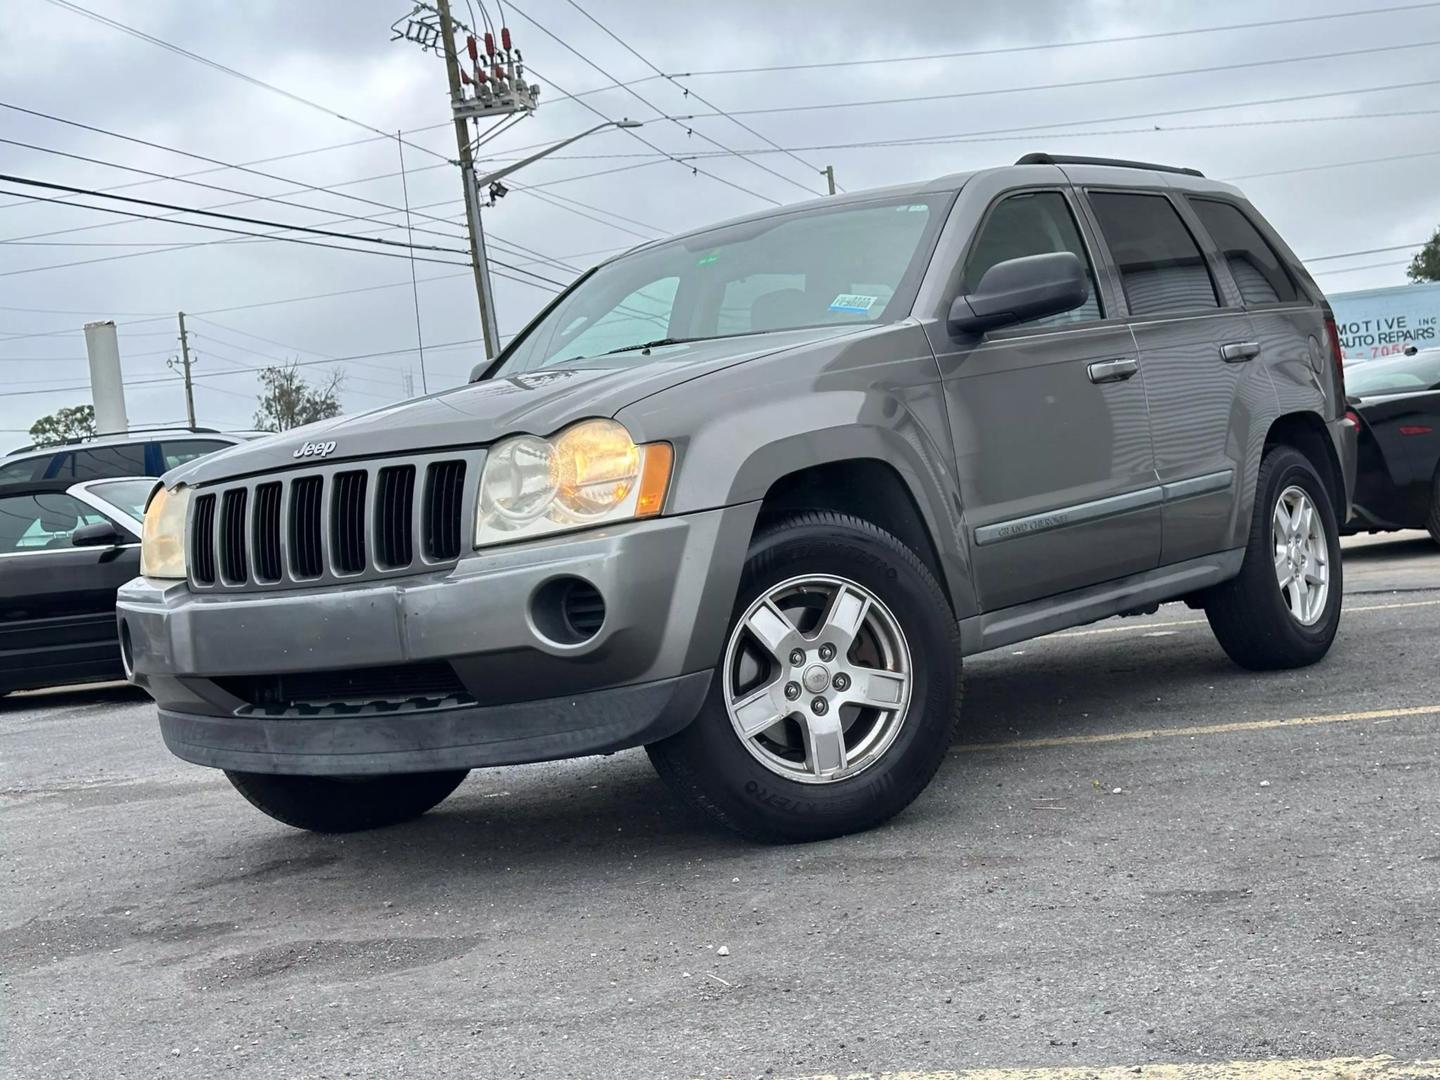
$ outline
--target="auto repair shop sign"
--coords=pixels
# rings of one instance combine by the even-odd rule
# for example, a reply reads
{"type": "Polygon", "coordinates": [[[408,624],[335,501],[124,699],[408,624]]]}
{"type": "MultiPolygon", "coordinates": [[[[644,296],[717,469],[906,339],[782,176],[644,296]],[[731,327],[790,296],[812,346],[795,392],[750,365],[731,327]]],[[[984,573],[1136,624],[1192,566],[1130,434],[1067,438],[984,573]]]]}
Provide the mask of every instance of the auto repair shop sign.
{"type": "Polygon", "coordinates": [[[1366,290],[1346,293],[1328,294],[1338,325],[1343,353],[1348,361],[1368,360],[1401,353],[1409,346],[1428,348],[1440,346],[1440,282],[1366,290]]]}

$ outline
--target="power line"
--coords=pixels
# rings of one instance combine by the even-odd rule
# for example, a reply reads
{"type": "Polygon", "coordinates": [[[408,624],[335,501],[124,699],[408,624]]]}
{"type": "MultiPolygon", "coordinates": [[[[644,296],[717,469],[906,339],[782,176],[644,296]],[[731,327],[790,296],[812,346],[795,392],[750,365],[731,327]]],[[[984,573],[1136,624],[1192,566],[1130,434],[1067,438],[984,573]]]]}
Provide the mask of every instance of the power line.
{"type": "Polygon", "coordinates": [[[1411,260],[1374,263],[1350,267],[1324,269],[1312,272],[1317,276],[1322,275],[1341,274],[1366,270],[1410,265],[1411,260]]]}
{"type": "MultiPolygon", "coordinates": [[[[69,0],[47,0],[52,4],[177,54],[255,86],[266,90],[360,128],[388,138],[393,137],[380,129],[275,85],[264,81],[175,44],[83,7],[69,0]]],[[[409,144],[418,150],[446,160],[445,156],[418,144],[409,144]]]]}
{"type": "MultiPolygon", "coordinates": [[[[1321,60],[1332,60],[1376,53],[1426,48],[1440,45],[1440,40],[1418,41],[1295,57],[1284,57],[1176,70],[1049,83],[1043,83],[891,98],[783,106],[770,106],[732,111],[731,116],[767,115],[966,99],[1016,93],[1121,84],[1160,78],[1216,73],[1321,60]]],[[[690,120],[723,115],[717,112],[689,114],[678,119],[690,120]]]]}
{"type": "MultiPolygon", "coordinates": [[[[512,3],[512,7],[537,29],[578,58],[617,85],[623,87],[620,81],[599,65],[512,3]]],[[[693,165],[676,161],[691,170],[693,174],[700,174],[773,205],[782,205],[779,201],[693,165]]],[[[626,128],[627,133],[651,149],[672,159],[677,160],[632,128],[626,128]]],[[[613,119],[587,101],[576,99],[580,105],[597,116],[609,122],[613,119]]],[[[569,93],[553,81],[545,78],[531,66],[529,70],[531,75],[541,79],[563,94],[569,93]]],[[[662,117],[668,118],[664,112],[630,90],[632,94],[662,117]]]]}
{"type": "MultiPolygon", "coordinates": [[[[348,193],[335,191],[318,185],[307,185],[288,177],[226,162],[222,160],[67,118],[17,105],[10,102],[0,101],[0,107],[27,115],[169,153],[257,176],[288,185],[298,185],[300,190],[324,191],[337,197],[372,206],[393,213],[402,213],[402,209],[379,201],[348,193]]],[[[61,0],[48,0],[53,3],[61,0]]],[[[106,194],[97,190],[97,194],[106,194]]]]}
{"type": "Polygon", "coordinates": [[[1229,182],[1287,175],[1305,172],[1416,159],[1440,155],[1440,149],[1419,152],[1305,166],[1248,174],[1226,178],[1229,182]]]}
{"type": "MultiPolygon", "coordinates": [[[[77,195],[88,195],[138,205],[177,211],[187,214],[272,228],[408,250],[465,255],[464,251],[431,245],[414,245],[378,237],[372,237],[207,210],[130,196],[110,195],[94,190],[0,173],[0,181],[77,195]]],[[[64,205],[103,212],[128,213],[111,208],[68,202],[64,205]]],[[[176,220],[170,223],[189,227],[219,229],[199,223],[176,220]]],[[[256,236],[248,231],[222,228],[218,230],[246,236],[256,236]]],[[[271,237],[288,242],[303,242],[294,237],[271,237]]],[[[154,220],[154,215],[131,214],[136,217],[154,220]]],[[[56,202],[60,200],[37,197],[37,201],[56,202]]],[[[351,248],[340,248],[340,250],[362,250],[351,248]]]]}
{"type": "MultiPolygon", "coordinates": [[[[681,84],[673,77],[665,74],[661,69],[627,42],[610,30],[575,0],[566,0],[572,7],[653,71],[658,76],[668,81],[688,97],[693,97],[707,107],[717,110],[733,123],[790,157],[813,173],[824,171],[790,151],[785,151],[769,138],[700,95],[681,84]]],[[[808,186],[799,183],[773,170],[765,170],[812,194],[818,193],[808,186]]],[[[623,85],[625,89],[634,96],[640,96],[627,85],[623,85]]],[[[735,153],[730,147],[723,147],[728,153],[735,153]]]]}
{"type": "Polygon", "coordinates": [[[843,60],[702,70],[673,73],[673,77],[694,77],[806,70],[955,59],[1111,44],[1130,43],[1228,31],[1256,29],[1346,18],[1402,12],[1440,7],[1440,0],[1426,2],[1233,24],[1070,41],[924,54],[866,58],[848,58],[843,60]]]}
{"type": "MultiPolygon", "coordinates": [[[[0,143],[16,146],[35,151],[148,176],[158,181],[171,181],[215,191],[245,196],[240,202],[225,205],[239,205],[256,202],[266,202],[321,213],[334,213],[328,209],[294,201],[279,195],[262,195],[228,187],[156,172],[120,163],[11,139],[0,138],[0,143]]],[[[377,216],[349,215],[344,219],[377,223],[377,216]]],[[[454,234],[419,228],[419,231],[451,239],[455,239],[454,234]]],[[[125,197],[108,195],[103,189],[95,189],[94,194],[120,199],[125,197]]],[[[2,241],[15,242],[31,239],[30,235],[2,241]]],[[[322,190],[331,193],[329,188],[311,186],[304,190],[322,190]]],[[[385,228],[400,228],[388,222],[383,224],[385,228]]]]}
{"type": "Polygon", "coordinates": [[[1377,254],[1387,252],[1422,248],[1427,241],[1421,241],[1416,243],[1395,245],[1384,247],[1367,249],[1316,257],[1304,258],[1301,261],[1307,264],[1314,262],[1327,261],[1364,255],[1377,254]]]}

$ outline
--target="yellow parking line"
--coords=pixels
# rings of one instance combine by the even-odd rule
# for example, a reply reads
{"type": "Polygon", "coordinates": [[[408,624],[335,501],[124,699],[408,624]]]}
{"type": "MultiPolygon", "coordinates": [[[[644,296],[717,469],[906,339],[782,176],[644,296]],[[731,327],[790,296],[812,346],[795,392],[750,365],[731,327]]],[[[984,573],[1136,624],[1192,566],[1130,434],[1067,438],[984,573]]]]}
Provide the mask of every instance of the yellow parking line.
{"type": "Polygon", "coordinates": [[[951,747],[953,753],[1068,746],[1144,740],[1166,737],[1195,737],[1207,735],[1248,732],[1325,724],[1387,720],[1405,717],[1440,715],[1440,704],[1425,706],[1319,715],[1282,719],[1164,728],[1156,728],[1085,735],[1059,736],[986,743],[962,744],[951,747]]]}
{"type": "Polygon", "coordinates": [[[1268,1060],[1209,1063],[1148,1064],[1141,1066],[1001,1068],[987,1068],[956,1071],[905,1071],[874,1073],[827,1074],[803,1078],[807,1080],[1134,1080],[1137,1076],[1144,1080],[1424,1080],[1440,1076],[1440,1060],[1404,1061],[1383,1055],[1374,1057],[1354,1058],[1268,1060]]]}
{"type": "MultiPolygon", "coordinates": [[[[1092,636],[1129,632],[1139,632],[1170,627],[1204,625],[1208,621],[1202,617],[1162,622],[1141,623],[1061,632],[1050,636],[1057,638],[1066,638],[1092,636]]],[[[1366,612],[1433,606],[1440,606],[1440,600],[1427,600],[1400,603],[1344,606],[1343,611],[1350,614],[1366,612]]]]}

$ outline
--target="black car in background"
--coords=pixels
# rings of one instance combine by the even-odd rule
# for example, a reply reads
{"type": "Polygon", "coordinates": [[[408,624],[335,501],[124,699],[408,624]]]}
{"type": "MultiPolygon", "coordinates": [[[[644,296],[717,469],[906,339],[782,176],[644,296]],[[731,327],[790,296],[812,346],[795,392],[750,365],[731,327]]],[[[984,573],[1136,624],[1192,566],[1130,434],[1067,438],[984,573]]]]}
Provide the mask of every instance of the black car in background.
{"type": "Polygon", "coordinates": [[[1358,467],[1353,514],[1346,528],[1347,532],[1376,532],[1425,527],[1440,544],[1440,349],[1427,349],[1410,354],[1369,361],[1346,368],[1346,384],[1352,408],[1359,418],[1358,467]]]}
{"type": "Polygon", "coordinates": [[[0,695],[16,690],[123,677],[115,617],[116,589],[139,573],[140,541],[144,505],[157,481],[148,477],[85,481],[49,480],[0,485],[0,695]]]}

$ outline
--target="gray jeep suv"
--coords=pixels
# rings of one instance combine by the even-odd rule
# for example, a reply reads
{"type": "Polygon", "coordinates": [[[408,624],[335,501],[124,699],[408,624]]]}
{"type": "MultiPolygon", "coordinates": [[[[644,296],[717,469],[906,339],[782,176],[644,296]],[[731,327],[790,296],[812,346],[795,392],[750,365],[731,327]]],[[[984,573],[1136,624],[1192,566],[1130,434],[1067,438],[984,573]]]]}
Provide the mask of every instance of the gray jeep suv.
{"type": "Polygon", "coordinates": [[[163,739],[183,759],[221,769],[252,804],[291,826],[331,832],[397,823],[434,807],[474,768],[610,752],[642,745],[678,794],[742,834],[801,841],[872,827],[907,806],[931,780],[957,730],[962,656],[1176,599],[1204,609],[1223,649],[1246,669],[1287,668],[1320,660],[1337,630],[1341,601],[1340,531],[1354,481],[1355,425],[1347,416],[1337,336],[1325,298],[1294,255],[1237,190],[1184,168],[1031,154],[1013,166],[790,206],[641,247],[591,270],[546,309],[470,385],[222,452],[169,472],[146,513],[143,575],[120,590],[118,620],[128,671],[157,700],[163,739]]]}

